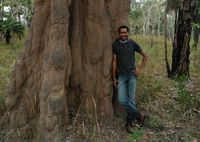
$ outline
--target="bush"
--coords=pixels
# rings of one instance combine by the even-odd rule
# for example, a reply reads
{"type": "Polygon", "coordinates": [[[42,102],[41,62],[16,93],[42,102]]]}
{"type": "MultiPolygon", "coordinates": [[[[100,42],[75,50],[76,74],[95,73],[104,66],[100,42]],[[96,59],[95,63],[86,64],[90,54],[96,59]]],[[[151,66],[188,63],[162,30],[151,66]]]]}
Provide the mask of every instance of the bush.
{"type": "Polygon", "coordinates": [[[6,43],[9,44],[13,34],[16,34],[19,38],[20,39],[24,36],[25,28],[22,24],[21,22],[17,21],[10,17],[8,18],[5,19],[7,20],[1,20],[0,23],[0,33],[2,37],[3,35],[3,39],[4,38],[6,43]]]}

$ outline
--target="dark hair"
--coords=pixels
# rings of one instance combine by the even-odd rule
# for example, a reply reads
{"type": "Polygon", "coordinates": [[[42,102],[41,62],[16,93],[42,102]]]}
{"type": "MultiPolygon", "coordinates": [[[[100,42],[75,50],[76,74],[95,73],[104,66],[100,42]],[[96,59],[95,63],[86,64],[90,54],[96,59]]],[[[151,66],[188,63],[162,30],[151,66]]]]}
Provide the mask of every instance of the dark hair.
{"type": "Polygon", "coordinates": [[[124,28],[128,30],[126,31],[129,32],[129,28],[127,26],[123,25],[118,28],[118,32],[119,34],[120,30],[124,28]]]}

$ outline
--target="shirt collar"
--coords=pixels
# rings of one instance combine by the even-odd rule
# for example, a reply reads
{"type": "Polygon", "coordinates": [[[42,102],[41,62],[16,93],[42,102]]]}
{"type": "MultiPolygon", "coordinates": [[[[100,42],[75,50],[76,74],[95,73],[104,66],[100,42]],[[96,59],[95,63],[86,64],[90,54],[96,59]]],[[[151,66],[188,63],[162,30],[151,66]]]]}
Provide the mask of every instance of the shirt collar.
{"type": "Polygon", "coordinates": [[[127,43],[129,40],[130,39],[128,39],[124,41],[120,39],[119,38],[119,42],[123,44],[127,43]]]}

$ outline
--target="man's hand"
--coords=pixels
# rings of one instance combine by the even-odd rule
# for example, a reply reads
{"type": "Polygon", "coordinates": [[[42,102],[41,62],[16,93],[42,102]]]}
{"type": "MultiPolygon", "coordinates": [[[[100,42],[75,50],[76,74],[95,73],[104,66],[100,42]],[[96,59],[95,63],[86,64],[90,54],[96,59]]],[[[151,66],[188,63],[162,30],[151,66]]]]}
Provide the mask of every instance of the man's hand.
{"type": "Polygon", "coordinates": [[[139,77],[138,76],[142,73],[142,70],[139,68],[135,68],[137,69],[132,72],[135,76],[139,77]]]}
{"type": "Polygon", "coordinates": [[[115,86],[117,89],[118,85],[118,80],[116,79],[117,78],[113,79],[114,88],[115,86]]]}
{"type": "Polygon", "coordinates": [[[132,73],[136,76],[138,77],[142,72],[142,70],[144,67],[148,58],[147,54],[146,54],[142,51],[140,54],[143,56],[141,64],[137,69],[136,67],[136,71],[135,69],[132,73]]]}

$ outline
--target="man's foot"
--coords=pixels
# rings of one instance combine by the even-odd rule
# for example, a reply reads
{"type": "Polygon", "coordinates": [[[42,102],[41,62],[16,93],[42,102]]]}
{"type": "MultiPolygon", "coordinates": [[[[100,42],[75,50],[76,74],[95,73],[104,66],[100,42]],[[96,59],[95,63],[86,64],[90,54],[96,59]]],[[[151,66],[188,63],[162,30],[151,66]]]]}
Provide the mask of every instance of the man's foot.
{"type": "Polygon", "coordinates": [[[133,123],[128,123],[127,121],[126,128],[127,132],[132,134],[134,132],[134,128],[132,124],[133,123]]]}
{"type": "Polygon", "coordinates": [[[136,121],[138,122],[140,126],[144,126],[149,120],[149,117],[147,115],[140,113],[139,114],[139,120],[136,121]]]}

